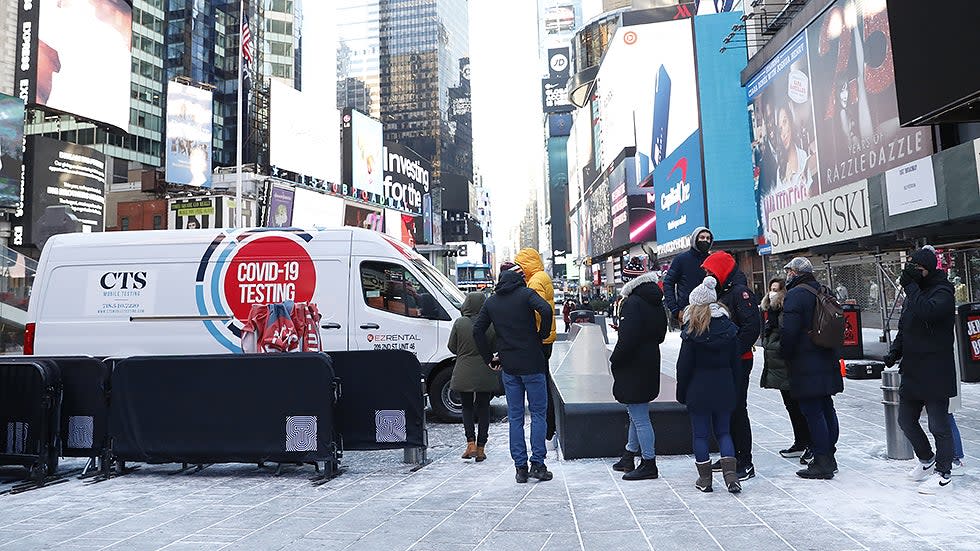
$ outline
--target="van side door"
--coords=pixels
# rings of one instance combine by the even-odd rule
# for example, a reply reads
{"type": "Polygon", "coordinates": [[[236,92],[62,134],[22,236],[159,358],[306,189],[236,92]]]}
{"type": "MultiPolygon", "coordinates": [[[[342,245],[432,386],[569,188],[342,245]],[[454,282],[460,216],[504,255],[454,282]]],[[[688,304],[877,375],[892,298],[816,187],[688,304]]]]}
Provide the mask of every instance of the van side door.
{"type": "Polygon", "coordinates": [[[440,344],[439,332],[440,322],[446,315],[436,300],[406,266],[389,259],[355,258],[351,262],[351,311],[354,322],[351,332],[350,346],[352,350],[371,350],[400,349],[412,351],[423,364],[431,361],[438,351],[440,344]]]}

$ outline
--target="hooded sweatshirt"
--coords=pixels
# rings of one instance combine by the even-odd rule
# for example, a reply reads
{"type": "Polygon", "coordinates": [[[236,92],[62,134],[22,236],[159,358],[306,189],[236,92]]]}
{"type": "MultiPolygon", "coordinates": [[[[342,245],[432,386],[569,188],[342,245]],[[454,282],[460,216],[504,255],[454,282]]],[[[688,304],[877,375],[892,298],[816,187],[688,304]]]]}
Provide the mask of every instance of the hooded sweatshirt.
{"type": "Polygon", "coordinates": [[[685,308],[689,303],[688,297],[693,289],[702,282],[706,274],[701,264],[707,259],[709,253],[699,251],[696,247],[697,235],[704,231],[712,232],[705,227],[698,227],[690,236],[690,248],[676,257],[672,262],[664,279],[664,303],[674,316],[685,308]]]}
{"type": "MultiPolygon", "coordinates": [[[[486,296],[480,292],[470,292],[466,297],[461,307],[461,315],[454,323],[448,341],[448,350],[457,355],[450,385],[452,390],[460,392],[499,392],[499,376],[484,362],[473,337],[473,322],[486,300],[486,296]]],[[[496,336],[492,325],[486,332],[487,341],[492,351],[496,351],[496,336]]]]}
{"type": "MultiPolygon", "coordinates": [[[[531,248],[526,248],[519,251],[515,257],[515,261],[522,269],[528,287],[533,290],[551,306],[552,316],[555,308],[553,283],[550,277],[544,270],[543,262],[538,252],[531,248]]],[[[543,344],[553,344],[556,339],[556,328],[552,323],[551,331],[547,338],[543,339],[543,344]]],[[[540,317],[536,316],[538,326],[540,326],[540,317]]]]}
{"type": "Polygon", "coordinates": [[[501,273],[493,296],[487,299],[474,323],[473,336],[484,363],[489,363],[492,358],[491,348],[485,332],[492,323],[496,332],[498,351],[505,373],[515,376],[537,374],[543,374],[548,370],[541,343],[550,334],[553,320],[553,311],[547,302],[526,286],[521,275],[516,272],[509,270],[501,273]],[[538,328],[535,313],[540,316],[541,322],[538,328]]]}

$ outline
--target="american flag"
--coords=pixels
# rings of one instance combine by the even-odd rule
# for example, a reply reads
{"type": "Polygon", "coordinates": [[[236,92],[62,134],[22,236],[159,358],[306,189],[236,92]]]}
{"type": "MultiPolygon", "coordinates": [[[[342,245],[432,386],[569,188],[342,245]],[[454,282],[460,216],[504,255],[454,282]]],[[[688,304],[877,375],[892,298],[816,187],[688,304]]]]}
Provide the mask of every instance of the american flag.
{"type": "Polygon", "coordinates": [[[251,66],[253,62],[251,40],[252,38],[247,16],[247,14],[243,19],[241,31],[241,40],[242,56],[249,66],[251,66]]]}

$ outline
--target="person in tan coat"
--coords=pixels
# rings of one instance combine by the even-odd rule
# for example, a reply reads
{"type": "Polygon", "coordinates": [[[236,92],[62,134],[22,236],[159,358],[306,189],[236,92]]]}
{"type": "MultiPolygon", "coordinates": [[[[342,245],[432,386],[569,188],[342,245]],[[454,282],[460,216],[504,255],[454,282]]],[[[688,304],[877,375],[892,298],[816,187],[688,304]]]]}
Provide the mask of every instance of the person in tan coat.
{"type": "MultiPolygon", "coordinates": [[[[550,305],[552,313],[555,309],[554,294],[554,287],[551,277],[545,272],[542,259],[538,251],[532,248],[524,248],[517,253],[514,260],[523,273],[527,286],[534,291],[550,305]]],[[[547,419],[547,427],[546,440],[553,440],[556,430],[554,403],[551,394],[551,377],[550,370],[546,373],[547,379],[548,398],[547,419]]],[[[552,321],[550,335],[542,341],[542,347],[546,359],[550,359],[552,352],[553,344],[556,339],[556,324],[552,321]]],[[[540,315],[536,314],[537,328],[541,326],[540,315]]]]}

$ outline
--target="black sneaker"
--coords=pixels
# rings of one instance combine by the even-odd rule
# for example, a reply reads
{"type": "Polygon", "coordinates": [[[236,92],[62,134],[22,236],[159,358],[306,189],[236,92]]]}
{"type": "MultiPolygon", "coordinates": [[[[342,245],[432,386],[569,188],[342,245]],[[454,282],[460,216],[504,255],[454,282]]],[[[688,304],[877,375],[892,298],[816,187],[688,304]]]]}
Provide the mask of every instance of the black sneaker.
{"type": "Polygon", "coordinates": [[[530,471],[528,472],[526,476],[537,479],[540,481],[549,481],[553,479],[553,473],[547,470],[545,464],[536,464],[532,463],[530,471]]]}
{"type": "Polygon", "coordinates": [[[529,472],[528,467],[525,466],[521,467],[516,467],[516,483],[527,483],[529,478],[529,472]]]}
{"type": "Polygon", "coordinates": [[[738,468],[737,472],[738,480],[743,481],[747,480],[756,476],[754,465],[750,463],[750,464],[743,466],[738,468]]]}
{"type": "Polygon", "coordinates": [[[784,458],[795,458],[800,457],[806,452],[807,446],[794,443],[791,447],[779,451],[779,455],[784,458]]]}
{"type": "Polygon", "coordinates": [[[800,465],[809,465],[813,460],[813,453],[810,448],[806,448],[802,455],[800,457],[800,465]]]}

